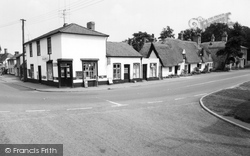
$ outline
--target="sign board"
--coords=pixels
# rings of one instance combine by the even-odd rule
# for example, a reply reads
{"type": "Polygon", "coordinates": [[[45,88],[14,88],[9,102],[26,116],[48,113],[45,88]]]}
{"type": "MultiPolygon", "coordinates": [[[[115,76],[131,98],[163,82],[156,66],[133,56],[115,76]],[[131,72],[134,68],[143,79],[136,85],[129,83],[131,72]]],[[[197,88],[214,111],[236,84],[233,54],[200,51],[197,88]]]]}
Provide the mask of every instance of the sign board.
{"type": "Polygon", "coordinates": [[[229,15],[230,17],[231,13],[229,12],[227,13],[225,13],[211,17],[212,18],[205,19],[201,17],[195,18],[190,19],[188,23],[190,28],[195,28],[193,29],[199,28],[203,30],[204,30],[212,24],[215,23],[224,23],[229,25],[227,26],[232,26],[234,23],[230,21],[229,15]]]}

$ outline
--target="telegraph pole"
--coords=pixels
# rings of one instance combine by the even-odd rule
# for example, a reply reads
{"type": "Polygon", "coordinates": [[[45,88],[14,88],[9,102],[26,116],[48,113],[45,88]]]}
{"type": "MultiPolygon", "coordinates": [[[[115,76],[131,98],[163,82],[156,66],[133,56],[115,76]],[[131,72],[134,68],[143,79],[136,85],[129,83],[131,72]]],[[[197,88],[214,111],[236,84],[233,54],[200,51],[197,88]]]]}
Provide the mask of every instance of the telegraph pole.
{"type": "Polygon", "coordinates": [[[24,23],[26,20],[25,19],[21,19],[22,23],[22,44],[23,58],[23,81],[26,82],[27,78],[26,66],[25,57],[25,48],[24,44],[25,40],[24,35],[24,23]]]}

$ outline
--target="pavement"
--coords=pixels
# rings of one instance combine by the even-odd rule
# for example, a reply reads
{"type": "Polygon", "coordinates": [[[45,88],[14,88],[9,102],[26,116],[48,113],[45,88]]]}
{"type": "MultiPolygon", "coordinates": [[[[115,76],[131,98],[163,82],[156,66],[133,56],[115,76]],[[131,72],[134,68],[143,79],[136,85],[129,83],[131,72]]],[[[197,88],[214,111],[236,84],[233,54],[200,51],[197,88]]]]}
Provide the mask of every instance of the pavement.
{"type": "Polygon", "coordinates": [[[13,75],[3,75],[1,76],[0,77],[0,81],[3,81],[9,83],[15,84],[19,86],[20,86],[34,90],[44,92],[81,92],[92,91],[105,90],[109,90],[121,88],[135,87],[138,86],[154,84],[158,83],[162,83],[162,81],[168,81],[166,80],[167,79],[163,80],[148,81],[125,83],[108,85],[100,85],[97,87],[87,87],[89,88],[81,87],[72,88],[70,87],[62,87],[60,88],[46,85],[37,83],[25,82],[21,81],[20,78],[13,75]]]}

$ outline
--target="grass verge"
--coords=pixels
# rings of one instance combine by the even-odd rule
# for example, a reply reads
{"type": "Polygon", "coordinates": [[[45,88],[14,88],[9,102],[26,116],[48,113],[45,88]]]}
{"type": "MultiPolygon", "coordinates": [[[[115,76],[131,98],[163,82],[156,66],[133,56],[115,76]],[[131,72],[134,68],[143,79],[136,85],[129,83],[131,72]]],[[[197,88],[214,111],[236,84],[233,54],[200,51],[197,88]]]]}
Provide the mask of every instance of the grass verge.
{"type": "Polygon", "coordinates": [[[203,98],[203,104],[208,108],[216,113],[220,115],[226,116],[230,116],[240,120],[244,122],[250,123],[250,81],[245,83],[244,83],[237,87],[229,89],[222,90],[218,92],[212,94],[203,98]]]}

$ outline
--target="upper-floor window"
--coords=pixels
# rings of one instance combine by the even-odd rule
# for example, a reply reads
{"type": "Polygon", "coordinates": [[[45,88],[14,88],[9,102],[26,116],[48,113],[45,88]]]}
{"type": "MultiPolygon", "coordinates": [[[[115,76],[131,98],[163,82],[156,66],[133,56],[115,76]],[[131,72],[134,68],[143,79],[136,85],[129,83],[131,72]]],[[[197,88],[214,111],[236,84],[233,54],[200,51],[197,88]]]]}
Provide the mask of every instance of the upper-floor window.
{"type": "Polygon", "coordinates": [[[37,56],[41,56],[40,45],[40,41],[38,41],[36,42],[37,46],[37,56]]]}
{"type": "Polygon", "coordinates": [[[52,54],[52,48],[51,41],[51,37],[47,38],[47,46],[48,54],[52,54]]]}
{"type": "Polygon", "coordinates": [[[34,57],[33,56],[32,43],[29,44],[30,57],[34,57]]]}

